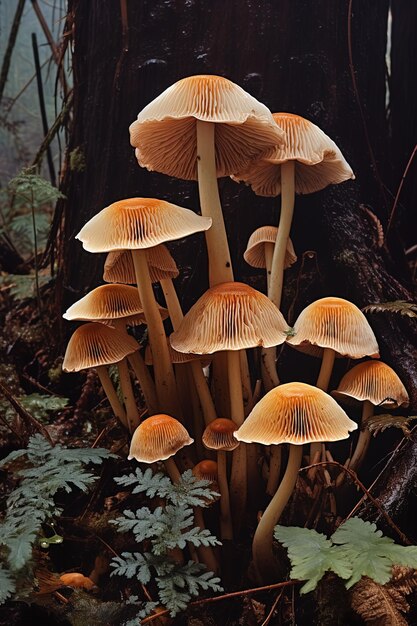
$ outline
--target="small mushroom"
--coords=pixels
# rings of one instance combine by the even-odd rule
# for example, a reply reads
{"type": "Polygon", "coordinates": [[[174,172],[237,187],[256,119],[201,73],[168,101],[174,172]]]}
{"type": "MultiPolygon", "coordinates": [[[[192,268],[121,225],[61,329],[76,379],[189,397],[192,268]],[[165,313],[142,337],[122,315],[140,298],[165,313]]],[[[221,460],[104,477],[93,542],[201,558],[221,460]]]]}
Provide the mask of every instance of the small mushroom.
{"type": "Polygon", "coordinates": [[[90,590],[95,587],[95,583],[89,578],[80,573],[73,572],[71,573],[62,574],[59,579],[65,586],[69,586],[75,588],[81,588],[86,590],[90,590]]]}
{"type": "MultiPolygon", "coordinates": [[[[246,262],[252,267],[266,269],[268,292],[270,291],[270,281],[272,265],[272,261],[275,244],[277,237],[278,228],[274,226],[262,226],[254,231],[248,240],[247,247],[243,255],[246,262]]],[[[286,248],[284,263],[284,270],[287,269],[297,261],[297,259],[291,239],[288,237],[286,248]]]]}

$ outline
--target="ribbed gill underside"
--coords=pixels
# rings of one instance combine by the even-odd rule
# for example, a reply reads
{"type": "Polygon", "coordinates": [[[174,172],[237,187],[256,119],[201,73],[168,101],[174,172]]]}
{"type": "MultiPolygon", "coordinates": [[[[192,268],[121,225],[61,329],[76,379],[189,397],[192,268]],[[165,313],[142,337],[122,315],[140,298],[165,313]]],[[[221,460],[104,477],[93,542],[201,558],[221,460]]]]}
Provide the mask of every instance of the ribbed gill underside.
{"type": "Polygon", "coordinates": [[[384,363],[380,361],[367,361],[357,365],[347,372],[341,380],[337,389],[331,393],[336,398],[342,402],[351,402],[368,400],[375,405],[391,408],[395,408],[399,406],[408,406],[409,402],[409,396],[402,382],[394,370],[384,363]]]}
{"type": "Polygon", "coordinates": [[[245,284],[232,282],[220,284],[208,290],[193,306],[185,316],[178,330],[170,336],[171,344],[177,351],[199,354],[210,354],[217,351],[246,349],[259,346],[270,347],[278,345],[285,341],[288,325],[278,308],[263,294],[245,284]]]}
{"type": "Polygon", "coordinates": [[[273,117],[278,126],[286,132],[286,145],[277,146],[274,154],[261,160],[246,168],[235,172],[233,176],[235,180],[242,181],[250,185],[256,194],[262,196],[276,196],[281,194],[281,164],[289,160],[295,160],[295,192],[299,194],[306,194],[321,190],[330,184],[336,184],[355,177],[352,170],[334,141],[329,138],[318,126],[299,116],[286,113],[274,113],[273,117]]]}
{"type": "MultiPolygon", "coordinates": [[[[274,226],[262,226],[254,231],[249,238],[246,249],[243,256],[245,260],[250,266],[265,269],[266,267],[265,250],[265,244],[270,243],[275,245],[278,231],[278,228],[274,226]]],[[[287,269],[297,261],[297,257],[291,240],[289,237],[287,243],[284,261],[284,269],[287,269]]]]}
{"type": "Polygon", "coordinates": [[[343,299],[334,297],[326,297],[318,300],[310,304],[301,312],[294,325],[295,336],[288,338],[287,343],[313,356],[319,356],[322,348],[331,348],[341,355],[353,358],[361,358],[365,356],[379,357],[379,349],[375,336],[364,315],[355,304],[343,299]]]}
{"type": "Polygon", "coordinates": [[[128,459],[134,458],[139,462],[152,463],[159,460],[165,460],[172,456],[183,447],[194,442],[187,431],[178,420],[170,416],[163,414],[159,414],[150,417],[143,421],[136,429],[132,437],[128,459]]]}
{"type": "Polygon", "coordinates": [[[140,249],[145,249],[198,232],[206,230],[211,226],[212,219],[198,215],[192,211],[161,200],[150,198],[131,198],[114,203],[102,210],[83,227],[76,237],[81,240],[85,249],[91,252],[107,252],[115,250],[140,249]]]}
{"type": "Polygon", "coordinates": [[[225,451],[231,451],[238,447],[239,443],[234,436],[234,433],[237,429],[237,425],[232,420],[224,418],[217,418],[210,423],[206,428],[203,434],[202,439],[203,445],[210,449],[225,451]]]}
{"type": "Polygon", "coordinates": [[[357,424],[351,420],[333,398],[318,388],[299,382],[280,385],[269,392],[257,404],[242,425],[235,434],[236,439],[249,443],[256,442],[266,445],[274,445],[285,443],[300,445],[313,442],[321,442],[342,440],[347,438],[350,432],[357,428],[357,424]]]}
{"type": "MultiPolygon", "coordinates": [[[[132,256],[130,250],[109,252],[107,256],[104,266],[103,280],[110,283],[136,284],[136,276],[132,256]]],[[[179,275],[179,271],[174,260],[166,246],[161,244],[153,248],[146,249],[146,253],[151,281],[154,283],[166,278],[175,278],[179,275]]]]}
{"type": "Polygon", "coordinates": [[[62,367],[64,371],[73,372],[93,367],[115,363],[139,349],[139,345],[133,337],[102,324],[96,323],[87,323],[76,330],[73,334],[68,344],[64,358],[62,367]]]}
{"type": "Polygon", "coordinates": [[[63,316],[67,320],[83,320],[117,319],[143,313],[143,308],[139,296],[138,291],[135,287],[122,284],[111,284],[99,286],[71,306],[63,316]]]}

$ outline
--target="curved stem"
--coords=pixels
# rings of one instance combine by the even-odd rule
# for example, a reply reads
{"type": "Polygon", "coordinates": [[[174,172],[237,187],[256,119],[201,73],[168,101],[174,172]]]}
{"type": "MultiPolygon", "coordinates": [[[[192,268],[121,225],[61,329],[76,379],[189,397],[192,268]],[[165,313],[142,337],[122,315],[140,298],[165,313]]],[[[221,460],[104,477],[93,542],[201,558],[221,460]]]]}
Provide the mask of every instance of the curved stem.
{"type": "Polygon", "coordinates": [[[218,483],[221,496],[220,503],[220,535],[222,540],[233,540],[233,529],[231,512],[230,507],[230,500],[228,483],[227,478],[227,461],[226,452],[218,450],[217,455],[218,483]]]}
{"type": "Polygon", "coordinates": [[[164,295],[169,314],[174,330],[177,330],[178,326],[180,325],[183,318],[183,314],[181,306],[174,286],[171,278],[168,278],[159,280],[164,295]]]}
{"type": "Polygon", "coordinates": [[[128,428],[128,424],[127,417],[125,411],[120,402],[115,389],[112,382],[110,378],[106,367],[103,365],[95,368],[101,384],[106,395],[108,399],[113,412],[116,417],[117,417],[124,427],[128,428]]]}
{"type": "Polygon", "coordinates": [[[164,464],[167,472],[170,478],[173,483],[177,483],[181,480],[181,475],[175,462],[173,458],[174,457],[168,457],[170,458],[164,460],[164,464]]]}
{"type": "Polygon", "coordinates": [[[131,434],[140,423],[139,413],[134,395],[128,366],[126,357],[118,363],[119,378],[125,407],[129,430],[131,434]]]}
{"type": "Polygon", "coordinates": [[[295,168],[295,162],[290,160],[281,165],[281,210],[278,228],[277,238],[275,244],[271,272],[270,289],[268,296],[275,305],[280,308],[282,294],[285,254],[293,217],[295,194],[295,182],[294,178],[295,168]]]}
{"type": "MultiPolygon", "coordinates": [[[[230,485],[230,494],[235,524],[237,529],[241,523],[246,506],[247,492],[247,473],[246,444],[241,443],[233,452],[232,467],[230,485]]],[[[239,351],[227,351],[228,372],[230,393],[230,417],[236,423],[238,427],[243,424],[245,417],[242,388],[239,351]]]]}
{"type": "Polygon", "coordinates": [[[139,351],[136,351],[127,357],[130,364],[139,382],[145,401],[149,416],[158,413],[158,404],[154,382],[146,365],[139,351]]]}
{"type": "Polygon", "coordinates": [[[153,357],[155,378],[159,409],[171,415],[175,416],[179,416],[179,411],[175,378],[166,340],[165,330],[163,324],[154,295],[150,278],[146,255],[146,250],[131,250],[135,269],[138,289],[148,327],[149,340],[153,357]]]}
{"type": "MultiPolygon", "coordinates": [[[[326,392],[327,392],[333,368],[336,353],[333,349],[329,348],[324,348],[323,353],[321,366],[316,385],[318,388],[326,392]]],[[[322,448],[322,444],[319,442],[315,442],[310,445],[310,460],[314,458],[315,454],[319,451],[321,452],[322,448]]]]}
{"type": "Polygon", "coordinates": [[[368,419],[374,415],[374,405],[366,399],[363,404],[362,413],[361,428],[355,449],[352,456],[348,468],[356,471],[362,463],[366,454],[371,438],[371,433],[366,427],[368,419]]]}
{"type": "Polygon", "coordinates": [[[211,217],[213,221],[211,228],[205,231],[209,263],[209,280],[210,286],[234,280],[230,254],[219,195],[215,158],[215,123],[196,120],[198,182],[201,212],[203,216],[211,217]]]}
{"type": "Polygon", "coordinates": [[[274,528],[278,521],[294,489],[302,459],[302,446],[290,445],[289,450],[289,455],[287,467],[283,478],[278,489],[267,508],[264,512],[259,523],[254,536],[252,548],[255,570],[259,581],[265,582],[275,578],[277,570],[277,563],[272,550],[274,528]]]}

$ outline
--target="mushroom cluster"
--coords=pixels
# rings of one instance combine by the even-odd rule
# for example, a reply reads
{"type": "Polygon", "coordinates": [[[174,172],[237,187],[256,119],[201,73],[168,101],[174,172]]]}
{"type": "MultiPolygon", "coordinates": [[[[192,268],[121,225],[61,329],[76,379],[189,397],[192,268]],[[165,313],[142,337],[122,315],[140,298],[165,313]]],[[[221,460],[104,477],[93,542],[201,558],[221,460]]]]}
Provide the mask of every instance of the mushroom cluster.
{"type": "MultiPolygon", "coordinates": [[[[226,78],[209,75],[186,77],[170,87],[141,111],[130,127],[130,139],[140,166],[169,176],[197,181],[201,213],[155,198],[136,197],[118,200],[95,215],[76,235],[87,252],[107,253],[103,277],[104,283],[67,309],[65,319],[87,321],[72,334],[62,366],[68,373],[94,367],[114,413],[131,441],[128,458],[140,463],[163,463],[172,481],[178,482],[181,470],[194,466],[193,471],[218,485],[219,526],[222,540],[229,542],[254,524],[260,494],[264,508],[253,539],[254,570],[260,583],[276,580],[276,563],[272,547],[273,530],[296,487],[300,466],[327,457],[323,443],[346,439],[358,426],[339,404],[363,403],[362,427],[349,463],[354,470],[361,466],[371,437],[366,427],[376,407],[395,408],[408,403],[407,393],[395,372],[379,361],[378,343],[364,315],[353,303],[335,296],[321,298],[305,307],[291,329],[280,310],[284,270],[298,261],[290,236],[296,194],[306,194],[355,177],[336,144],[311,122],[293,113],[271,113],[265,106],[226,78]],[[234,278],[217,181],[226,175],[250,185],[258,196],[281,196],[280,216],[275,225],[264,225],[252,234],[243,257],[251,266],[267,270],[267,296],[234,278]],[[209,266],[208,289],[184,315],[174,282],[180,271],[165,244],[201,232],[205,233],[209,266]],[[322,359],[315,387],[298,380],[281,385],[277,374],[276,347],[283,344],[322,359]],[[345,375],[332,395],[328,395],[335,357],[363,360],[345,375]],[[147,326],[148,346],[140,346],[131,334],[131,326],[147,326]],[[107,368],[117,363],[121,395],[117,393],[107,368]],[[261,364],[262,384],[248,366],[248,350],[252,353],[250,362],[261,364]],[[156,302],[154,285],[159,284],[165,303],[156,302]],[[281,472],[282,458],[288,459],[285,472],[281,472]]],[[[210,549],[190,555],[217,572],[222,565],[210,549]]],[[[194,512],[199,526],[206,523],[201,509],[194,512]]]]}

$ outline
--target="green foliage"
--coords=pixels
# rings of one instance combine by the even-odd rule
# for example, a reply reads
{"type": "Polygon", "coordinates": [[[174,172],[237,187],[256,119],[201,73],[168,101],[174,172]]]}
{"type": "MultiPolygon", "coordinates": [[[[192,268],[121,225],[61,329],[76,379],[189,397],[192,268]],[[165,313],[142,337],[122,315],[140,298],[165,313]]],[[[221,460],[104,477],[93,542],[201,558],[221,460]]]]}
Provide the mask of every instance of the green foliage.
{"type": "MultiPolygon", "coordinates": [[[[33,298],[36,294],[36,276],[34,272],[27,274],[8,274],[0,277],[0,285],[8,288],[8,294],[17,300],[22,300],[26,298],[33,298]]],[[[41,287],[49,283],[51,279],[50,275],[38,274],[38,279],[40,287],[41,287]]]]}
{"type": "MultiPolygon", "coordinates": [[[[174,484],[169,478],[161,473],[153,474],[149,467],[144,473],[138,467],[134,473],[114,479],[120,486],[134,486],[133,493],[144,493],[150,497],[164,498],[166,502],[165,506],[158,506],[152,511],[146,506],[135,511],[125,510],[122,515],[111,522],[117,526],[119,532],[132,532],[137,543],[147,542],[151,547],[151,552],[125,552],[112,560],[113,574],[137,579],[141,584],[148,584],[153,577],[158,587],[159,600],[169,611],[172,616],[185,609],[192,597],[198,595],[201,590],[221,591],[220,580],[211,572],[206,571],[206,566],[190,561],[182,566],[170,558],[169,551],[175,548],[185,549],[188,543],[196,547],[203,546],[214,546],[220,543],[207,529],[203,530],[194,526],[194,506],[205,507],[218,495],[209,488],[210,481],[197,479],[190,470],[183,473],[179,482],[174,484]]],[[[155,608],[155,603],[145,603],[145,607],[135,598],[130,601],[141,606],[142,610],[135,618],[137,625],[137,620],[146,616],[155,608]]]]}
{"type": "MultiPolygon", "coordinates": [[[[68,404],[68,398],[51,395],[34,393],[26,395],[17,396],[16,399],[19,403],[22,406],[36,419],[42,421],[49,417],[50,413],[55,413],[65,408],[68,404]]],[[[13,419],[15,412],[14,408],[7,401],[0,398],[0,409],[7,420],[13,419]]]]}
{"type": "Polygon", "coordinates": [[[21,172],[9,182],[9,188],[18,200],[30,203],[36,208],[52,204],[57,200],[65,197],[59,190],[50,184],[47,180],[35,173],[30,168],[21,172]]]}
{"type": "MultiPolygon", "coordinates": [[[[97,478],[83,467],[89,463],[98,464],[111,456],[106,449],[66,449],[59,445],[53,446],[39,434],[30,437],[27,449],[16,450],[0,462],[0,468],[15,465],[14,477],[19,480],[18,486],[12,491],[7,499],[6,513],[0,523],[0,559],[8,569],[0,569],[0,580],[5,577],[5,588],[9,596],[13,591],[15,574],[29,564],[32,558],[33,545],[39,540],[42,544],[42,525],[49,522],[62,512],[55,504],[54,497],[61,489],[69,493],[76,487],[86,492],[97,478]]],[[[2,594],[3,599],[8,597],[2,594]]]]}
{"type": "Polygon", "coordinates": [[[346,581],[345,584],[348,589],[360,580],[362,576],[367,576],[382,585],[390,580],[393,565],[402,565],[417,569],[417,546],[400,547],[391,539],[382,535],[381,531],[377,530],[376,525],[358,518],[351,518],[339,527],[329,539],[314,530],[304,528],[275,526],[274,537],[287,548],[292,567],[291,578],[308,581],[299,591],[303,594],[313,590],[326,571],[331,571],[346,581]]]}

